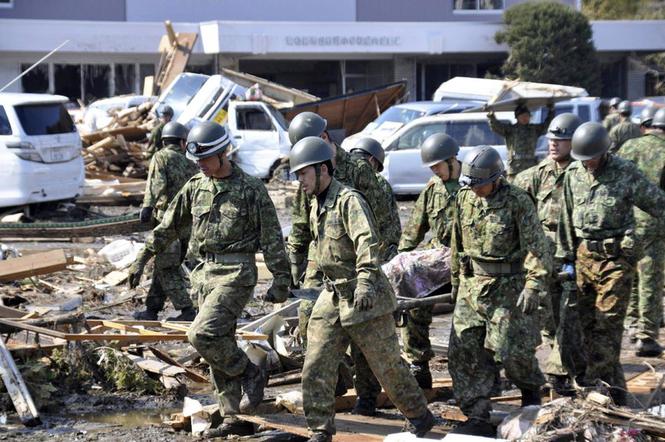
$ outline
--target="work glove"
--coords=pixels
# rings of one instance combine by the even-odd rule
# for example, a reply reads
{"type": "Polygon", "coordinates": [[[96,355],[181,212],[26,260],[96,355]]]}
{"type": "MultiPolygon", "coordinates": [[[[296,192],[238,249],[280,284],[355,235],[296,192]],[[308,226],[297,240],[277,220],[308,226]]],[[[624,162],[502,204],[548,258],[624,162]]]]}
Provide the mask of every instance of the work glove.
{"type": "Polygon", "coordinates": [[[144,224],[150,223],[152,220],[153,207],[148,206],[142,208],[139,215],[140,222],[144,224]]]}
{"type": "Polygon", "coordinates": [[[575,280],[575,268],[573,264],[571,263],[564,263],[561,268],[561,270],[558,274],[558,279],[561,281],[568,281],[575,280]]]}
{"type": "Polygon", "coordinates": [[[284,302],[287,298],[289,294],[289,288],[281,284],[277,284],[273,281],[271,286],[264,295],[259,296],[259,299],[265,302],[275,303],[279,303],[284,302]]]}
{"type": "Polygon", "coordinates": [[[517,306],[521,309],[524,314],[531,314],[537,311],[540,301],[539,293],[535,290],[530,288],[525,287],[520,294],[517,302],[517,306]]]}
{"type": "Polygon", "coordinates": [[[299,288],[300,284],[304,277],[307,267],[307,260],[305,256],[298,254],[294,253],[290,253],[289,258],[291,273],[291,284],[293,289],[299,288]]]}
{"type": "Polygon", "coordinates": [[[371,286],[364,284],[359,283],[356,288],[354,292],[354,308],[357,310],[362,312],[371,310],[374,306],[375,291],[371,286]]]}
{"type": "Polygon", "coordinates": [[[456,303],[457,298],[458,294],[459,286],[455,285],[454,285],[452,286],[451,287],[451,293],[452,303],[456,303]]]}
{"type": "Polygon", "coordinates": [[[129,269],[128,273],[128,277],[129,287],[133,289],[138,286],[146,264],[152,258],[153,254],[148,250],[144,248],[138,255],[136,259],[129,269]]]}

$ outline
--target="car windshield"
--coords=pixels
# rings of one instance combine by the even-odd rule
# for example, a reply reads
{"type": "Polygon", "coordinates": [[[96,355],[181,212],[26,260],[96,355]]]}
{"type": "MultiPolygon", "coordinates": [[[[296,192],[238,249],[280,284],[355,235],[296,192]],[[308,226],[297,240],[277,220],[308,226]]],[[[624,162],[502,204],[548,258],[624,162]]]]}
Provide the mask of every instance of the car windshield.
{"type": "Polygon", "coordinates": [[[386,122],[396,122],[400,123],[405,124],[417,118],[424,116],[427,113],[424,111],[420,111],[394,106],[385,111],[375,120],[376,126],[380,126],[382,124],[386,122]]]}
{"type": "Polygon", "coordinates": [[[406,132],[397,141],[396,149],[412,149],[419,148],[424,141],[432,134],[443,132],[450,136],[457,141],[460,146],[491,145],[500,145],[505,144],[503,138],[491,131],[487,120],[469,120],[465,121],[448,121],[417,125],[406,132]]]}
{"type": "Polygon", "coordinates": [[[42,104],[38,104],[18,105],[14,107],[19,120],[24,130],[27,135],[42,135],[68,133],[75,132],[76,128],[69,114],[62,103],[46,103],[42,104]]]}
{"type": "Polygon", "coordinates": [[[288,125],[282,113],[270,105],[266,105],[269,111],[284,131],[288,129],[288,125]]]}
{"type": "Polygon", "coordinates": [[[169,105],[174,111],[174,117],[178,116],[201,88],[208,78],[207,76],[192,75],[188,75],[177,78],[176,82],[161,102],[162,105],[169,105]]]}

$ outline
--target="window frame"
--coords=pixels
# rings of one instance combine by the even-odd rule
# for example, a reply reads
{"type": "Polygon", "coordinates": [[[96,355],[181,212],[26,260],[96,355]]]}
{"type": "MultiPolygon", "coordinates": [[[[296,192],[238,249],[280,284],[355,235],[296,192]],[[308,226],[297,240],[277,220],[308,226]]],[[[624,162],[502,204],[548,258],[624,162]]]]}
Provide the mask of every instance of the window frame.
{"type": "Polygon", "coordinates": [[[501,14],[505,11],[506,7],[506,0],[500,0],[502,3],[502,7],[495,9],[481,9],[479,8],[481,0],[474,0],[476,5],[476,9],[459,9],[455,8],[455,0],[452,0],[452,10],[453,14],[467,15],[470,14],[491,14],[489,15],[497,14],[501,14]]]}
{"type": "Polygon", "coordinates": [[[0,2],[0,8],[3,9],[10,9],[14,8],[15,0],[10,0],[6,2],[0,2]]]}

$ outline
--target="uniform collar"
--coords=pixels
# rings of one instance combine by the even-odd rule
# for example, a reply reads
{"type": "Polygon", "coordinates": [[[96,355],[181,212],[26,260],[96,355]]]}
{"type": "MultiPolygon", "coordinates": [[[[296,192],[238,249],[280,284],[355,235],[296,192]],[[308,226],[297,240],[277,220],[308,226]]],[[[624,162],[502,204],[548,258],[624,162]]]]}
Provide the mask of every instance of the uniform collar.
{"type": "Polygon", "coordinates": [[[327,195],[322,208],[318,208],[318,198],[313,198],[313,202],[316,206],[317,214],[319,215],[328,210],[334,207],[337,197],[341,189],[341,184],[333,177],[327,191],[327,195]]]}

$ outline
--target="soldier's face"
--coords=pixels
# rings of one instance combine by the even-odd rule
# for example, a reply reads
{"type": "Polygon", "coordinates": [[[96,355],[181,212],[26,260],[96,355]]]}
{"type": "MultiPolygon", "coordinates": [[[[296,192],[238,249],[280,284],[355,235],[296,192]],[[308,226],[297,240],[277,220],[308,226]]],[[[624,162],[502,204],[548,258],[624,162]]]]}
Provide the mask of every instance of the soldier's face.
{"type": "Polygon", "coordinates": [[[442,161],[432,166],[430,166],[431,171],[438,177],[443,181],[447,181],[450,177],[450,173],[448,165],[445,161],[442,161]]]}
{"type": "Polygon", "coordinates": [[[517,122],[520,124],[525,125],[530,123],[530,119],[531,117],[530,113],[523,113],[517,116],[517,122]]]}
{"type": "Polygon", "coordinates": [[[591,172],[595,172],[600,166],[602,162],[603,158],[603,155],[599,157],[593,158],[589,160],[586,160],[582,161],[583,165],[587,170],[591,172]]]}
{"type": "Polygon", "coordinates": [[[472,186],[471,189],[478,197],[485,198],[487,197],[493,192],[494,188],[494,182],[490,182],[485,184],[476,186],[472,186]]]}
{"type": "Polygon", "coordinates": [[[570,154],[571,148],[571,140],[566,140],[548,139],[548,150],[550,158],[556,161],[562,161],[568,159],[570,154]]]}
{"type": "Polygon", "coordinates": [[[312,195],[316,188],[316,172],[314,166],[309,166],[304,168],[297,171],[296,173],[298,180],[302,187],[304,192],[308,195],[312,195]]]}
{"type": "Polygon", "coordinates": [[[208,177],[212,176],[219,172],[221,168],[221,163],[218,155],[214,155],[207,158],[197,160],[197,164],[199,168],[204,175],[208,177]]]}

